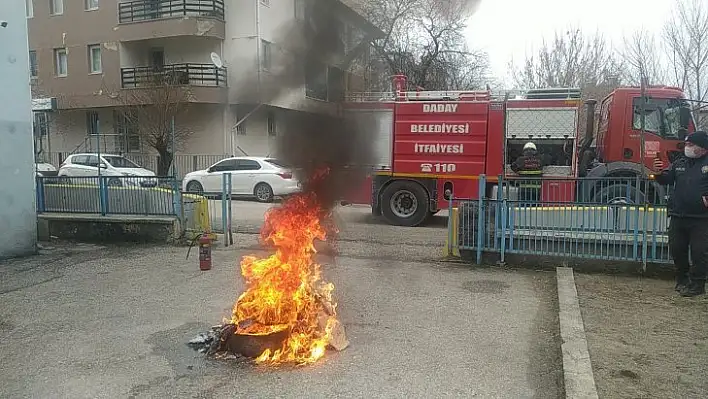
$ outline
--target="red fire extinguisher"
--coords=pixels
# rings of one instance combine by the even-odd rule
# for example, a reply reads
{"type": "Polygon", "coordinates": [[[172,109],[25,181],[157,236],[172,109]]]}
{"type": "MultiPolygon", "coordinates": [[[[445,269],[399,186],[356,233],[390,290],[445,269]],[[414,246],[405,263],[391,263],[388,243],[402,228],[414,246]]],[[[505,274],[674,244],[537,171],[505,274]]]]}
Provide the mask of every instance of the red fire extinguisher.
{"type": "Polygon", "coordinates": [[[198,240],[199,248],[199,262],[200,270],[205,271],[210,270],[212,266],[211,247],[211,240],[208,234],[204,233],[205,234],[200,235],[198,240]]]}

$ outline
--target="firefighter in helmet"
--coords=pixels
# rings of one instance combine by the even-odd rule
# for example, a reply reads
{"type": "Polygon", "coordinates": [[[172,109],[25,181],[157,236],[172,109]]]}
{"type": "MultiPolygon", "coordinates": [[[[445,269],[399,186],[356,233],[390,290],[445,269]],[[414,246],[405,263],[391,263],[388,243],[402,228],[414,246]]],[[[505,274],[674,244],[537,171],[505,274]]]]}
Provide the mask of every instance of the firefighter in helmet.
{"type": "Polygon", "coordinates": [[[541,185],[540,179],[543,173],[543,163],[541,158],[538,153],[536,145],[532,142],[529,142],[524,145],[521,156],[516,159],[511,165],[511,169],[520,176],[524,178],[519,184],[519,201],[537,202],[539,201],[541,185]]]}

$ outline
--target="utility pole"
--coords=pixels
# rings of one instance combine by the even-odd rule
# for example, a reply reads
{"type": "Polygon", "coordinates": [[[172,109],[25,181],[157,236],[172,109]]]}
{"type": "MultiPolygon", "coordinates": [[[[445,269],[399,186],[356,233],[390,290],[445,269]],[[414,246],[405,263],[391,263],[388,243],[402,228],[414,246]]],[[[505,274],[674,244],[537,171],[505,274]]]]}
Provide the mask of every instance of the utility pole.
{"type": "Polygon", "coordinates": [[[641,174],[642,180],[646,179],[644,166],[645,164],[645,129],[646,115],[647,105],[648,99],[646,95],[647,78],[643,67],[640,67],[640,138],[640,154],[641,174]]]}

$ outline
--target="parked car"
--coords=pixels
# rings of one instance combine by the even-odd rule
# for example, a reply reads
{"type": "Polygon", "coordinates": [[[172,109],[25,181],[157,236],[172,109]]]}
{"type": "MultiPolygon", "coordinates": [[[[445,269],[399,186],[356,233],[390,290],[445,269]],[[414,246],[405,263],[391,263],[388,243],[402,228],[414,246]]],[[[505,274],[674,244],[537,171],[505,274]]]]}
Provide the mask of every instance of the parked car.
{"type": "Polygon", "coordinates": [[[300,191],[300,183],[294,178],[291,168],[274,158],[260,157],[234,157],[219,161],[207,169],[188,173],[183,180],[183,191],[200,194],[209,193],[217,194],[222,192],[223,178],[224,173],[232,173],[231,194],[237,196],[252,197],[261,202],[270,202],[276,197],[282,197],[300,191]]]}
{"type": "Polygon", "coordinates": [[[155,173],[140,166],[121,156],[108,154],[85,153],[83,154],[73,154],[67,157],[61,165],[59,169],[58,176],[62,181],[77,182],[85,181],[87,177],[93,177],[98,178],[100,169],[100,176],[107,178],[107,185],[114,186],[153,187],[157,185],[157,181],[155,173]]]}
{"type": "Polygon", "coordinates": [[[45,177],[54,177],[58,175],[58,171],[52,164],[44,162],[35,162],[35,170],[36,176],[45,177]]]}
{"type": "Polygon", "coordinates": [[[58,170],[52,164],[44,162],[35,162],[35,178],[41,177],[43,182],[46,184],[54,184],[58,183],[58,170]]]}

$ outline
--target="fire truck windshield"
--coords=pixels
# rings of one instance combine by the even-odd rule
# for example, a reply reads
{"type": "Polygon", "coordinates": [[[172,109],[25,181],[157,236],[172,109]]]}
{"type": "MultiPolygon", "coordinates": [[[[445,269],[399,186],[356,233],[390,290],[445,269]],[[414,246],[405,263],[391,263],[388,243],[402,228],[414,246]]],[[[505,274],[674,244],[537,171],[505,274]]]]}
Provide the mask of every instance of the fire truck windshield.
{"type": "Polygon", "coordinates": [[[644,131],[654,133],[668,139],[680,140],[684,139],[690,124],[690,109],[686,101],[681,99],[651,99],[642,107],[640,98],[635,98],[633,102],[634,109],[633,126],[634,130],[642,130],[642,123],[641,114],[644,107],[644,131]]]}

